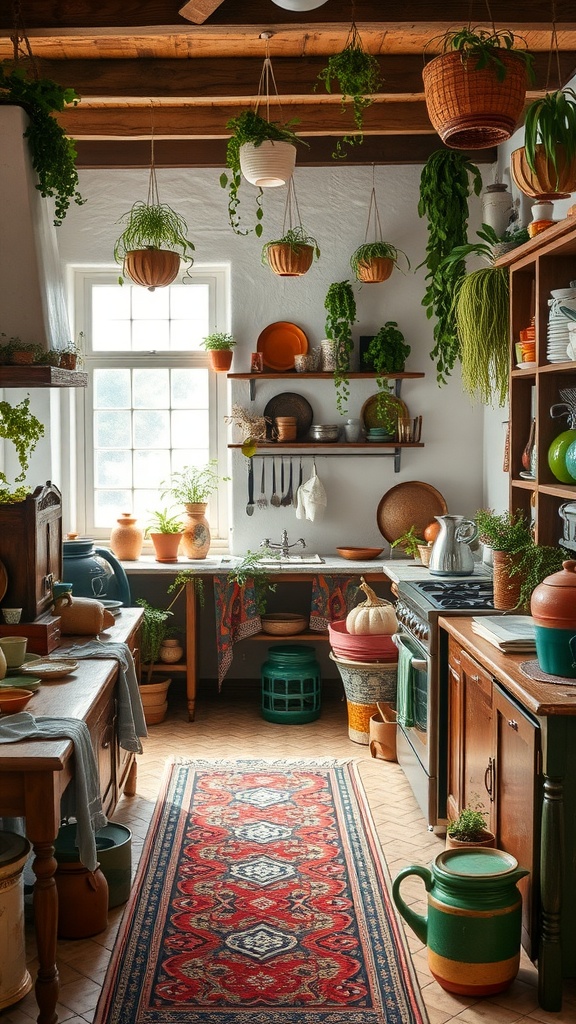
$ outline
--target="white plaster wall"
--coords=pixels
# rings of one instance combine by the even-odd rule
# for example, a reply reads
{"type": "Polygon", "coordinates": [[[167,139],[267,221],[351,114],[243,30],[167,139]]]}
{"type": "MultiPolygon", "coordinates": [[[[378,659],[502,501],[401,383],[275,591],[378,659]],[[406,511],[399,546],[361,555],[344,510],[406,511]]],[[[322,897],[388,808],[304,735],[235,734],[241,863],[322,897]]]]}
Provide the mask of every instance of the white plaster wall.
{"type": "MultiPolygon", "coordinates": [[[[401,482],[414,479],[429,482],[445,495],[451,513],[471,515],[483,501],[482,407],[473,408],[461,389],[458,369],[447,387],[438,388],[430,355],[433,328],[421,304],[425,270],[404,274],[397,271],[383,285],[354,285],[359,315],[352,336],[375,333],[386,320],[396,320],[412,349],[406,368],[426,372],[424,380],[404,383],[402,394],[412,416],[422,414],[424,448],[403,453],[401,471],[395,475],[391,458],[317,457],[317,468],[328,495],[327,513],[321,523],[298,522],[293,509],[256,511],[252,518],[246,517],[246,462],[237,450],[232,457],[232,550],[256,549],[263,537],[278,538],[285,527],[291,539],[303,536],[309,549],[329,554],[338,545],[380,545],[383,541],[375,521],[378,503],[387,490],[401,482]]],[[[232,288],[232,330],[238,342],[232,368],[237,371],[249,370],[250,355],[263,328],[278,320],[291,320],[303,329],[314,346],[324,337],[324,299],[330,283],[353,278],[348,262],[351,253],[364,239],[373,168],[336,165],[326,168],[297,168],[295,180],[302,220],[322,249],[321,259],[302,279],[280,279],[260,264],[261,241],[281,234],[286,190],[270,189],[264,197],[264,238],[235,236],[227,221],[227,194],[219,187],[219,169],[158,170],[160,199],[184,214],[196,247],[196,265],[230,261],[232,288]]],[[[82,171],[79,189],[88,202],[82,207],[72,207],[57,237],[63,264],[112,263],[113,242],[121,230],[117,221],[135,200],[147,197],[148,171],[82,171]]],[[[376,167],[376,188],[384,237],[407,253],[414,269],[425,256],[426,223],[416,214],[421,166],[376,167]]],[[[315,422],[338,422],[332,383],[307,380],[295,374],[294,379],[258,382],[254,409],[260,413],[271,395],[290,389],[305,396],[313,405],[315,422]]],[[[373,381],[353,383],[348,415],[358,417],[363,401],[376,391],[373,381]]],[[[240,208],[248,224],[252,223],[254,189],[243,183],[240,208]]],[[[248,386],[241,382],[234,387],[234,399],[248,405],[248,386]]],[[[472,201],[471,231],[479,224],[480,201],[472,201]]],[[[311,462],[304,459],[306,479],[311,462]]]]}

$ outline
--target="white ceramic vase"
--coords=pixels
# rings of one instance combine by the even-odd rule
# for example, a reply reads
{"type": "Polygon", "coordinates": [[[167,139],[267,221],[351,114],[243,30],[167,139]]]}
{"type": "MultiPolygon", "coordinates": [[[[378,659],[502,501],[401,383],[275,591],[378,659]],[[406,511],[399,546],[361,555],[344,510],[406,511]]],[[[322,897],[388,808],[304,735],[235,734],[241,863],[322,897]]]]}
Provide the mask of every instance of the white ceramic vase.
{"type": "Polygon", "coordinates": [[[247,143],[240,147],[240,165],[243,176],[251,183],[262,188],[283,186],[289,181],[294,172],[296,156],[296,148],[292,143],[282,142],[264,141],[261,145],[257,146],[247,143]]]}

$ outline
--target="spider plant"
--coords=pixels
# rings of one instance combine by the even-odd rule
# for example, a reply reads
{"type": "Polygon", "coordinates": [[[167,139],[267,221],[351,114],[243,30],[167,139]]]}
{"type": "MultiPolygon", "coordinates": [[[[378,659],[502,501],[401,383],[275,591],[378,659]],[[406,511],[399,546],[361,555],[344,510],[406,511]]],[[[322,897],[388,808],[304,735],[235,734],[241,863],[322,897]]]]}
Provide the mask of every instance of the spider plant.
{"type": "Polygon", "coordinates": [[[551,163],[558,178],[558,147],[562,145],[566,161],[570,161],[576,153],[576,93],[573,89],[567,88],[550,93],[535,100],[528,106],[525,117],[525,133],[524,148],[527,162],[532,172],[536,174],[536,146],[541,145],[547,158],[551,163]]]}
{"type": "Polygon", "coordinates": [[[282,237],[278,239],[269,241],[265,243],[262,249],[261,262],[266,266],[268,262],[267,254],[270,247],[278,245],[286,245],[298,256],[304,246],[312,247],[314,251],[314,257],[319,260],[320,254],[320,250],[317,242],[315,238],[308,235],[302,225],[298,225],[285,231],[282,237]]]}
{"type": "Polygon", "coordinates": [[[359,278],[359,273],[361,265],[368,263],[376,259],[382,258],[391,260],[397,268],[399,256],[403,256],[406,261],[408,269],[410,269],[410,263],[409,259],[405,253],[390,243],[382,241],[375,241],[373,242],[365,243],[357,248],[350,258],[350,265],[357,279],[359,278]]]}

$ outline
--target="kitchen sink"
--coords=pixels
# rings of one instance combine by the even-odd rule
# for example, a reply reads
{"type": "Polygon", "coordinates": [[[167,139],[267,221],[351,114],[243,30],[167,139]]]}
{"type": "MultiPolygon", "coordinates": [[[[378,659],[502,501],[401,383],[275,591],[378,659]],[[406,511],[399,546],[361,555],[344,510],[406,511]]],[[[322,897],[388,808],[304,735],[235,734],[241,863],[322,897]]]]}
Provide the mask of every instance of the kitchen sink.
{"type": "Polygon", "coordinates": [[[258,564],[265,566],[286,566],[314,564],[320,564],[325,561],[319,554],[290,554],[286,556],[273,556],[262,558],[258,564]]]}

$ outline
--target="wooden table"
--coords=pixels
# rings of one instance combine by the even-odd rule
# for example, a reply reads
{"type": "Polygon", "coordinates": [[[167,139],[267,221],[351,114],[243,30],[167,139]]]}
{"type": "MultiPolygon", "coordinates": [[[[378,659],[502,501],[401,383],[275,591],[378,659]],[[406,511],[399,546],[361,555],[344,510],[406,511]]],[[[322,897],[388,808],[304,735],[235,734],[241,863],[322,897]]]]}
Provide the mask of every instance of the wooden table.
{"type": "MultiPolygon", "coordinates": [[[[72,741],[38,739],[0,745],[0,817],[25,817],[25,830],[34,852],[33,870],[36,877],[33,898],[34,920],[39,967],[35,985],[39,1024],[55,1024],[57,1017],[55,1010],[59,993],[59,978],[56,960],[58,898],[54,874],[58,865],[54,855],[54,846],[61,822],[60,800],[74,773],[74,747],[72,741]]],[[[80,660],[73,675],[41,685],[26,709],[35,716],[68,717],[84,720],[92,730],[100,720],[104,710],[113,703],[117,671],[116,659],[80,660]]],[[[138,624],[142,614],[139,609],[125,609],[114,627],[99,636],[103,640],[125,642],[138,624]]],[[[125,791],[131,796],[135,791],[135,769],[128,773],[125,791]]],[[[82,643],[92,638],[63,638],[63,646],[75,642],[82,643]]]]}

